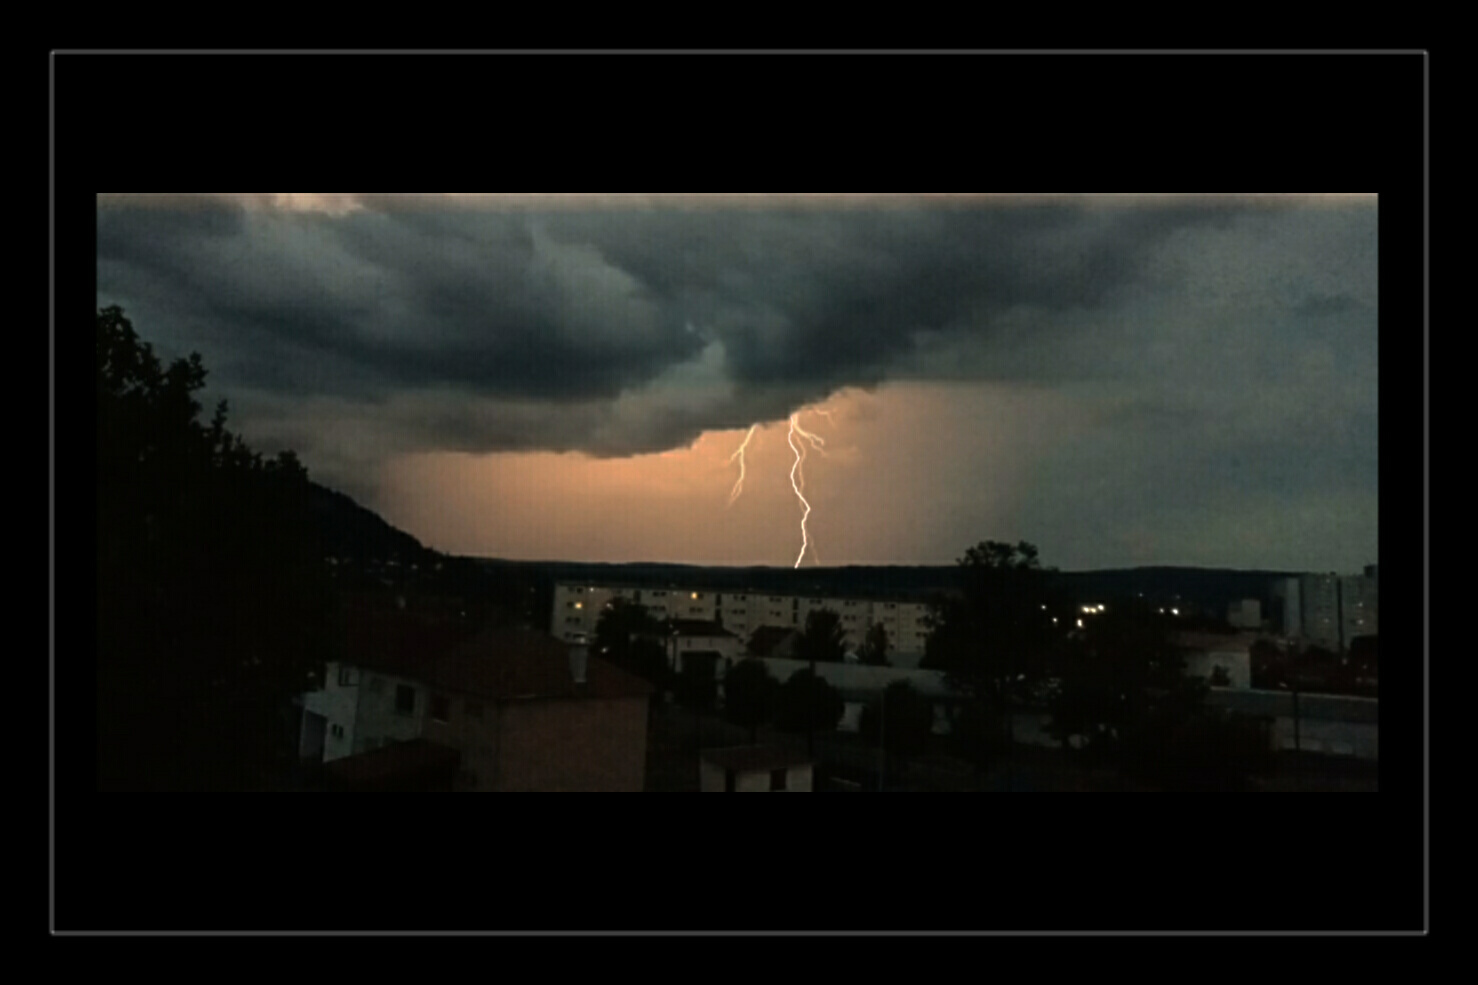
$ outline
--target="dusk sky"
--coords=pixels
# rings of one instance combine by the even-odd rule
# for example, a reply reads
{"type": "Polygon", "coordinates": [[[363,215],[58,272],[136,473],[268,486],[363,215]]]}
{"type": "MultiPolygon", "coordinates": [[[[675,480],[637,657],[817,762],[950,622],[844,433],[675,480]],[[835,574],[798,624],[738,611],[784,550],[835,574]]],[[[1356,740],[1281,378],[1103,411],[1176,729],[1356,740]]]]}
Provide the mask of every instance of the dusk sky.
{"type": "Polygon", "coordinates": [[[261,451],[295,448],[315,480],[347,493],[438,551],[487,557],[791,566],[800,552],[803,507],[791,485],[790,416],[826,443],[803,460],[810,564],[949,563],[981,539],[1035,542],[1045,563],[1068,570],[1158,564],[1353,572],[1377,560],[1377,208],[1375,195],[380,195],[100,195],[98,209],[98,305],[121,304],[141,335],[168,358],[198,350],[210,372],[204,404],[230,400],[230,425],[261,451]],[[752,424],[742,494],[729,503],[740,464],[730,459],[752,424]]]}

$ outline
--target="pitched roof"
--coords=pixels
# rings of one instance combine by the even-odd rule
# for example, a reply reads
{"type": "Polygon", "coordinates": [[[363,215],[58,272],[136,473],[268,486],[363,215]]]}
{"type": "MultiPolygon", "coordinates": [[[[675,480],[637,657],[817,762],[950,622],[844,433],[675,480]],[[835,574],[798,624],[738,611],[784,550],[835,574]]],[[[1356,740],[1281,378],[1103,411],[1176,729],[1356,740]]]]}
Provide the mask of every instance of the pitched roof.
{"type": "Polygon", "coordinates": [[[587,657],[585,684],[576,684],[570,668],[570,645],[545,633],[517,627],[495,627],[457,644],[430,663],[418,676],[434,687],[495,700],[511,700],[541,698],[619,698],[648,696],[654,689],[645,681],[595,657],[587,657]]]}
{"type": "Polygon", "coordinates": [[[330,786],[342,789],[388,789],[442,778],[449,779],[460,764],[460,754],[458,750],[422,739],[409,740],[331,761],[324,766],[324,777],[330,786]]]}
{"type": "Polygon", "coordinates": [[[752,633],[747,648],[751,654],[759,656],[766,656],[773,652],[778,645],[793,634],[798,635],[798,631],[792,627],[770,626],[766,625],[758,628],[752,633]]]}
{"type": "Polygon", "coordinates": [[[732,637],[736,635],[725,629],[717,622],[709,620],[673,619],[669,621],[673,635],[682,636],[717,637],[732,637]]]}
{"type": "Polygon", "coordinates": [[[778,746],[741,746],[703,750],[700,756],[703,760],[723,768],[738,771],[762,771],[808,765],[812,762],[804,753],[794,752],[778,746]]]}
{"type": "Polygon", "coordinates": [[[431,619],[403,611],[347,608],[339,613],[337,633],[341,656],[346,662],[403,676],[415,677],[431,662],[471,635],[472,629],[457,621],[431,619]]]}

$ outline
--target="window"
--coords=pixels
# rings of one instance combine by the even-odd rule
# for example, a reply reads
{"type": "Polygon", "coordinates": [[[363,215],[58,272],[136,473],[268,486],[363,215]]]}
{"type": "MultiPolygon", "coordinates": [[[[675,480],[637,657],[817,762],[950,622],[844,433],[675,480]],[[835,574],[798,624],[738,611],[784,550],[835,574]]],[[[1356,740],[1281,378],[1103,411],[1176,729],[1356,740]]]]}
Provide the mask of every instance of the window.
{"type": "Polygon", "coordinates": [[[415,703],[415,689],[411,685],[397,685],[396,694],[396,704],[395,709],[397,714],[410,715],[414,713],[415,703]]]}
{"type": "Polygon", "coordinates": [[[470,717],[479,719],[483,717],[483,705],[479,702],[467,701],[465,707],[466,714],[470,717]]]}
{"type": "Polygon", "coordinates": [[[433,695],[431,699],[430,713],[433,720],[441,722],[448,722],[450,718],[450,701],[448,697],[441,695],[433,695]]]}
{"type": "Polygon", "coordinates": [[[340,665],[339,672],[339,682],[340,686],[354,686],[358,684],[359,680],[358,669],[351,666],[345,665],[340,665]]]}
{"type": "Polygon", "coordinates": [[[770,780],[770,791],[786,791],[787,769],[777,769],[771,771],[770,780]]]}
{"type": "Polygon", "coordinates": [[[336,738],[344,738],[344,730],[342,726],[337,724],[331,726],[330,731],[331,735],[336,738]]]}

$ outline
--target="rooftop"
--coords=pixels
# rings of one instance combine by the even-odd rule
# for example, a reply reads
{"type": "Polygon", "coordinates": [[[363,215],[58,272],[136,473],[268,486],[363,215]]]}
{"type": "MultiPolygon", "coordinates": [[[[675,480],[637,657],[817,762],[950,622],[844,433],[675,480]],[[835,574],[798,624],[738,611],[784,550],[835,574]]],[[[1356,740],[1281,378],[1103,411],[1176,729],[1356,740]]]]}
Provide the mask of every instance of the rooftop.
{"type": "Polygon", "coordinates": [[[679,619],[671,619],[669,623],[673,635],[684,636],[717,637],[735,637],[733,633],[723,628],[719,623],[709,620],[679,619]]]}
{"type": "Polygon", "coordinates": [[[341,623],[342,656],[346,662],[422,682],[438,688],[497,701],[537,698],[610,698],[644,696],[653,690],[645,681],[592,656],[587,658],[586,684],[575,685],[570,664],[570,645],[543,632],[518,626],[495,626],[473,633],[462,627],[429,621],[404,612],[354,613],[341,623]]]}
{"type": "Polygon", "coordinates": [[[416,739],[331,761],[324,766],[324,778],[331,787],[342,789],[364,789],[381,790],[410,787],[439,780],[449,781],[461,762],[458,750],[421,739],[416,739]]]}
{"type": "Polygon", "coordinates": [[[773,652],[780,643],[792,635],[798,635],[798,631],[794,627],[772,626],[761,626],[752,633],[748,645],[749,653],[759,656],[766,656],[773,652]]]}
{"type": "Polygon", "coordinates": [[[611,698],[642,697],[652,694],[651,684],[593,656],[587,658],[586,683],[577,685],[571,673],[568,644],[538,631],[512,627],[489,629],[454,646],[429,664],[419,676],[434,687],[495,700],[513,700],[543,698],[611,698]]]}
{"type": "Polygon", "coordinates": [[[405,611],[355,608],[346,607],[338,616],[337,634],[343,660],[358,666],[370,667],[401,676],[414,677],[424,669],[428,663],[471,635],[472,630],[462,623],[425,617],[405,611]]]}

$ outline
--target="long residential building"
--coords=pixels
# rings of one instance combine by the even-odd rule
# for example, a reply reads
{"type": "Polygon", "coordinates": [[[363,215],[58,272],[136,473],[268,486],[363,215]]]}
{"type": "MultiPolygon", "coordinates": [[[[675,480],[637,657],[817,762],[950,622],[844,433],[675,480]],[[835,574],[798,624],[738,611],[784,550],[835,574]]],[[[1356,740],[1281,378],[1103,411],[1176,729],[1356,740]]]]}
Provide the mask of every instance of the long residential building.
{"type": "Polygon", "coordinates": [[[924,653],[929,611],[927,603],[894,599],[845,598],[747,592],[716,592],[703,586],[672,586],[659,588],[562,582],[554,587],[550,632],[568,642],[593,636],[599,616],[617,597],[642,605],[657,619],[714,621],[746,644],[760,627],[804,628],[810,612],[829,609],[839,615],[849,649],[860,649],[871,626],[881,624],[888,638],[889,659],[905,666],[915,666],[924,653]]]}
{"type": "Polygon", "coordinates": [[[1378,569],[1373,565],[1367,567],[1363,575],[1309,574],[1283,579],[1274,585],[1273,595],[1279,612],[1278,627],[1283,634],[1344,652],[1355,637],[1377,635],[1379,622],[1378,569]]]}

